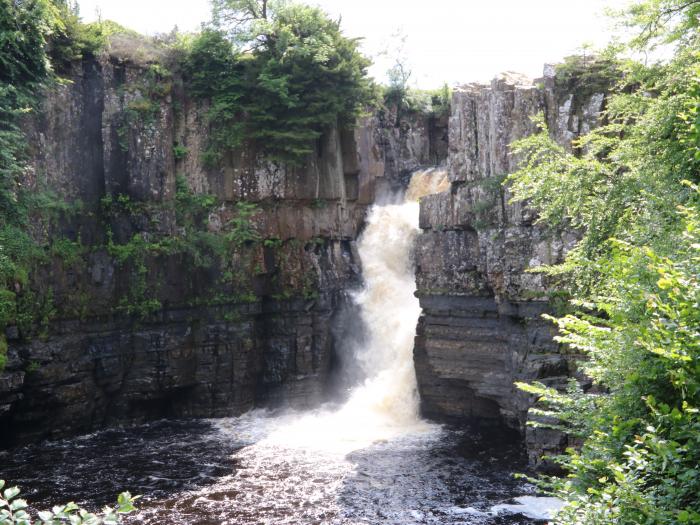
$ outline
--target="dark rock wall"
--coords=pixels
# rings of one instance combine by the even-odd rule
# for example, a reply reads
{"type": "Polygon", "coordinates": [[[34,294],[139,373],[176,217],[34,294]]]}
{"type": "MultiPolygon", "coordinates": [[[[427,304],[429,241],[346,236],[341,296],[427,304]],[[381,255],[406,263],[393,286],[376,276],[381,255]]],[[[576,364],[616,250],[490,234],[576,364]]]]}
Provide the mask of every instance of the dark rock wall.
{"type": "Polygon", "coordinates": [[[151,64],[139,64],[112,56],[76,63],[70,82],[48,89],[42,110],[26,125],[33,159],[24,183],[38,192],[47,190],[76,209],[50,225],[37,220],[31,234],[45,241],[60,237],[79,241],[88,248],[78,264],[56,259],[41,267],[32,278],[52,298],[53,310],[44,329],[10,326],[6,334],[9,344],[7,367],[0,374],[0,446],[84,432],[110,425],[162,417],[235,415],[257,406],[292,404],[305,407],[323,398],[335,346],[332,325],[348,288],[358,285],[361,267],[354,244],[379,183],[394,187],[405,171],[432,162],[430,126],[418,118],[399,129],[386,128],[378,117],[369,117],[353,130],[329,129],[303,167],[278,166],[258,157],[251,146],[227,153],[218,167],[209,166],[203,156],[208,143],[207,104],[189,98],[178,75],[154,85],[151,64]],[[192,259],[177,253],[149,254],[143,260],[145,276],[138,280],[133,267],[121,263],[105,248],[109,240],[121,245],[134,238],[165,243],[178,235],[176,181],[182,176],[193,195],[214,195],[218,203],[206,221],[208,232],[225,234],[240,200],[258,206],[250,221],[261,240],[245,243],[220,267],[193,264],[192,259]],[[162,305],[147,316],[130,315],[118,306],[141,285],[162,305]],[[105,214],[104,197],[129,197],[117,215],[105,214]],[[230,274],[226,284],[219,286],[224,270],[230,274]]]}
{"type": "Polygon", "coordinates": [[[417,329],[415,360],[423,413],[434,418],[497,423],[521,430],[526,436],[532,461],[537,465],[543,452],[559,449],[567,439],[559,433],[524,427],[531,399],[516,388],[513,382],[537,380],[556,387],[564,386],[571,372],[571,356],[563,355],[553,339],[553,327],[540,316],[552,310],[548,299],[552,284],[541,274],[527,272],[530,267],[560,262],[576,240],[573,233],[550,231],[535,222],[534,213],[521,203],[509,203],[510,194],[499,185],[507,174],[516,170],[518,160],[508,153],[510,143],[536,131],[530,117],[543,112],[553,138],[570,149],[572,140],[595,125],[606,102],[604,93],[583,97],[557,89],[552,68],[546,68],[545,77],[536,84],[516,76],[501,76],[488,85],[467,85],[454,92],[450,117],[448,166],[451,190],[421,200],[421,232],[416,245],[417,287],[423,313],[417,329]]]}
{"type": "Polygon", "coordinates": [[[374,168],[384,176],[380,179],[380,191],[396,191],[407,187],[413,172],[424,167],[444,165],[447,161],[448,147],[448,117],[410,112],[401,116],[397,121],[395,108],[386,108],[365,119],[362,124],[362,128],[367,131],[373,148],[374,168]]]}

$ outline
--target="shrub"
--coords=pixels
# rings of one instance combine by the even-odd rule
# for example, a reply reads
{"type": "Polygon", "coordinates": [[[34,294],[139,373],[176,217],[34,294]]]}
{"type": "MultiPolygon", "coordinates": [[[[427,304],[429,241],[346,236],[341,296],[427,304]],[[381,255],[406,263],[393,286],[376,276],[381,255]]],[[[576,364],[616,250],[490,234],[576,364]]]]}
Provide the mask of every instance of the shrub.
{"type": "MultiPolygon", "coordinates": [[[[336,125],[351,125],[372,97],[372,87],[365,73],[370,62],[359,53],[357,41],[343,36],[338,22],[332,20],[320,9],[297,4],[281,4],[269,8],[264,17],[256,11],[259,23],[246,26],[246,31],[234,31],[233,41],[225,30],[206,29],[194,41],[184,67],[192,93],[211,100],[209,118],[213,125],[209,155],[216,162],[224,151],[241,146],[245,140],[251,141],[260,153],[272,160],[301,165],[314,149],[315,141],[329,128],[336,125]]],[[[229,2],[233,7],[228,8],[234,18],[241,10],[237,2],[229,2]]]]}
{"type": "MultiPolygon", "coordinates": [[[[549,478],[542,485],[567,502],[556,523],[638,525],[700,523],[700,225],[700,159],[698,154],[700,91],[698,87],[700,43],[696,30],[683,32],[683,28],[696,28],[699,2],[656,0],[637,3],[631,20],[652,22],[652,32],[657,38],[656,24],[666,25],[679,44],[671,61],[649,66],[629,61],[618,63],[627,76],[608,100],[602,126],[578,140],[575,156],[550,140],[542,119],[538,120],[542,131],[513,145],[522,162],[520,170],[507,178],[516,200],[526,200],[538,211],[540,221],[553,227],[578,229],[582,239],[562,265],[542,270],[560,275],[573,298],[570,315],[552,319],[559,327],[558,341],[587,356],[579,365],[596,387],[587,391],[574,383],[568,392],[558,392],[540,385],[521,385],[525,390],[538,396],[540,403],[534,411],[556,428],[568,430],[583,439],[583,446],[556,458],[568,472],[565,479],[549,478]]],[[[568,86],[581,87],[573,72],[568,86]]],[[[568,62],[560,72],[572,71],[568,62]]]]}
{"type": "Polygon", "coordinates": [[[133,504],[138,497],[134,497],[128,492],[121,493],[118,498],[118,502],[116,508],[105,507],[101,514],[90,513],[73,503],[55,506],[49,511],[38,512],[38,519],[33,519],[27,510],[28,506],[26,501],[18,497],[20,493],[20,489],[16,487],[5,488],[5,481],[0,479],[0,525],[55,525],[66,523],[72,525],[116,525],[121,523],[121,517],[136,510],[133,504]]]}

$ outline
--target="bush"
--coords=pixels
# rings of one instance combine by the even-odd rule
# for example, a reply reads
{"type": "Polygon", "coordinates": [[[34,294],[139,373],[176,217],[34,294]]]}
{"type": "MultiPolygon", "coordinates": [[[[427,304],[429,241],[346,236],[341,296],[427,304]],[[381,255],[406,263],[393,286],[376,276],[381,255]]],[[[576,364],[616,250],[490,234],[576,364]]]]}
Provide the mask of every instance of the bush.
{"type": "MultiPolygon", "coordinates": [[[[586,355],[580,370],[591,379],[596,388],[586,391],[574,382],[568,392],[557,392],[542,385],[521,385],[540,399],[534,414],[549,416],[542,425],[568,430],[583,439],[583,446],[556,459],[569,472],[565,479],[547,478],[542,485],[567,502],[556,523],[637,525],[700,523],[700,258],[700,167],[699,74],[700,39],[695,31],[676,35],[679,28],[697,26],[686,15],[696,16],[699,3],[665,0],[642,2],[632,9],[637,19],[671,24],[670,31],[682,42],[669,62],[649,66],[629,61],[615,63],[626,72],[624,79],[608,102],[602,126],[577,141],[574,156],[549,138],[542,119],[538,120],[542,131],[515,144],[514,151],[522,160],[521,169],[507,178],[516,200],[527,200],[539,213],[540,221],[556,228],[578,229],[582,239],[561,266],[540,269],[561,277],[573,298],[570,315],[552,319],[559,327],[558,341],[586,355]]],[[[584,86],[576,79],[578,65],[570,61],[558,70],[567,87],[591,92],[600,89],[592,77],[584,77],[584,86]]],[[[605,69],[602,74],[608,83],[610,70],[605,69]]]]}
{"type": "MultiPolygon", "coordinates": [[[[338,22],[331,20],[321,9],[295,4],[284,4],[268,11],[265,18],[229,39],[225,30],[208,29],[195,38],[184,67],[192,94],[211,100],[209,118],[213,125],[209,155],[216,162],[226,150],[238,147],[248,140],[254,143],[258,151],[269,159],[292,164],[302,164],[314,149],[315,143],[326,130],[336,125],[351,125],[367,103],[371,102],[373,90],[365,72],[370,62],[358,52],[357,41],[343,37],[338,22]]],[[[234,7],[232,16],[240,12],[234,7]]]]}
{"type": "Polygon", "coordinates": [[[16,487],[5,488],[5,481],[0,479],[0,525],[33,525],[59,525],[64,523],[72,525],[116,525],[121,523],[121,517],[136,510],[133,504],[138,497],[132,497],[129,492],[121,493],[118,498],[118,503],[116,508],[105,507],[101,514],[95,514],[82,509],[73,503],[55,506],[51,510],[38,513],[38,518],[34,521],[27,510],[28,506],[26,501],[18,497],[20,493],[20,489],[16,487]]]}

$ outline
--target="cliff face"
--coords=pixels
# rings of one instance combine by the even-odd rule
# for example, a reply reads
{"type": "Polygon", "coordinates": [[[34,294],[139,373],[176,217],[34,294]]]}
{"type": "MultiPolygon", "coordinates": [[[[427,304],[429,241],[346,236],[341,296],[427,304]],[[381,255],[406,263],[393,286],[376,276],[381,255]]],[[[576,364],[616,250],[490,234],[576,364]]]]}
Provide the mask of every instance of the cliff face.
{"type": "Polygon", "coordinates": [[[571,149],[571,140],[595,126],[605,103],[605,94],[569,93],[557,86],[553,69],[547,67],[544,79],[536,85],[525,79],[504,75],[488,85],[467,85],[454,92],[449,123],[449,191],[422,199],[420,225],[423,231],[416,246],[417,286],[423,313],[418,326],[415,349],[415,360],[423,413],[437,419],[468,419],[498,422],[527,433],[527,444],[533,463],[538,464],[542,452],[559,450],[567,438],[555,432],[524,427],[532,399],[515,388],[513,382],[537,380],[556,387],[564,386],[571,373],[571,356],[563,355],[553,339],[553,327],[540,316],[552,310],[548,294],[553,290],[545,275],[527,272],[530,267],[561,262],[576,240],[574,233],[553,232],[535,223],[535,214],[521,203],[509,203],[509,192],[500,185],[506,175],[517,170],[517,159],[508,152],[510,143],[536,131],[530,117],[543,112],[553,139],[571,149]]]}
{"type": "Polygon", "coordinates": [[[511,142],[535,131],[530,117],[543,111],[553,137],[564,146],[596,124],[605,102],[604,93],[570,92],[556,84],[552,69],[537,86],[514,77],[501,77],[488,86],[469,85],[455,91],[449,120],[419,115],[405,117],[397,127],[389,111],[366,117],[354,130],[328,129],[302,167],[279,166],[260,157],[251,145],[227,153],[214,164],[205,156],[210,132],[206,103],[190,98],[179,75],[154,80],[154,64],[137,64],[113,55],[76,64],[70,82],[47,90],[42,110],[26,124],[32,159],[23,182],[47,203],[30,226],[32,236],[48,245],[48,257],[32,271],[32,289],[16,285],[16,293],[36,315],[7,328],[8,364],[0,376],[0,445],[84,432],[111,424],[171,416],[225,416],[272,404],[311,405],[323,397],[344,331],[334,322],[346,302],[345,291],[359,283],[360,268],[355,241],[379,187],[401,188],[413,170],[447,161],[451,190],[421,200],[420,234],[415,251],[417,287],[423,313],[418,326],[414,355],[423,413],[433,418],[500,422],[524,432],[535,464],[543,451],[560,449],[566,438],[554,432],[524,428],[531,399],[513,387],[514,381],[538,380],[561,387],[571,373],[570,360],[552,340],[553,328],[539,317],[550,308],[551,285],[544,276],[527,272],[529,267],[559,262],[577,239],[573,233],[547,231],[524,204],[511,204],[501,182],[518,164],[508,151],[511,142]]]}
{"type": "Polygon", "coordinates": [[[0,378],[0,445],[84,432],[110,424],[170,416],[219,416],[237,414],[254,407],[285,402],[301,406],[316,403],[324,391],[332,360],[334,316],[345,300],[345,290],[357,284],[360,269],[354,242],[378,183],[396,185],[403,171],[429,161],[435,146],[428,129],[436,128],[416,118],[401,131],[386,127],[379,117],[369,117],[355,130],[329,129],[303,167],[280,166],[263,160],[249,146],[229,153],[215,166],[205,158],[209,129],[206,104],[190,99],[177,75],[154,84],[153,67],[110,56],[76,64],[70,82],[48,90],[41,111],[26,125],[33,159],[23,184],[61,206],[49,219],[43,213],[32,226],[32,235],[51,246],[49,259],[38,266],[31,277],[36,289],[16,289],[36,308],[46,310],[41,323],[19,323],[7,328],[8,363],[0,378]]]}

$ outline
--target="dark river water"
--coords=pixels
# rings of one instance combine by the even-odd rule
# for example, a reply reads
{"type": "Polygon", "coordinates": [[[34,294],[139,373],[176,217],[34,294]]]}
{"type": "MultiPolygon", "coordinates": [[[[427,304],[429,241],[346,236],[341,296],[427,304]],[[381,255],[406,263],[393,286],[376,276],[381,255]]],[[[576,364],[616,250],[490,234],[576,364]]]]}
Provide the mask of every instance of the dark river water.
{"type": "Polygon", "coordinates": [[[380,441],[350,452],[330,447],[286,447],[280,439],[269,439],[289,421],[260,411],[239,418],[215,420],[163,421],[129,428],[108,430],[77,438],[40,444],[0,453],[0,478],[21,487],[23,494],[37,510],[72,500],[93,510],[115,501],[117,493],[126,490],[142,496],[138,503],[139,512],[129,517],[127,523],[162,524],[367,524],[514,524],[537,523],[520,515],[490,512],[491,507],[532,491],[528,486],[511,475],[525,468],[519,449],[493,436],[478,438],[470,433],[432,426],[428,430],[380,441]]]}

